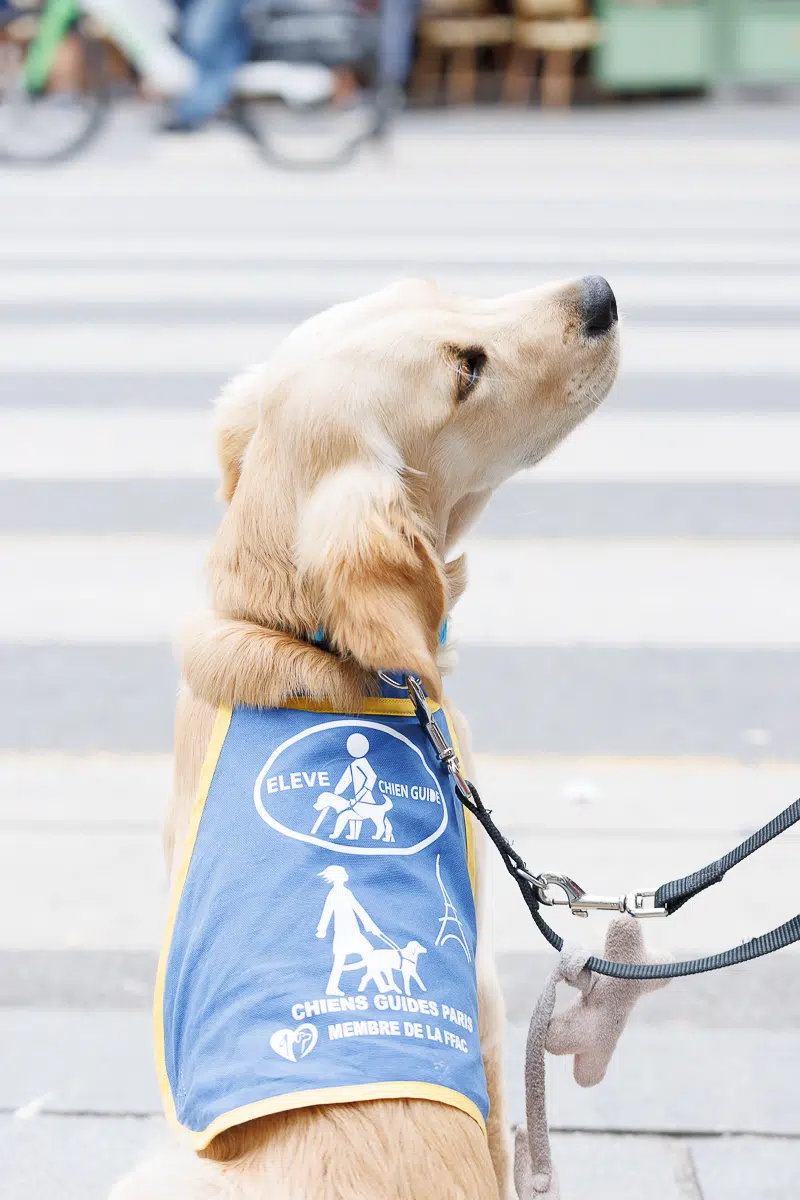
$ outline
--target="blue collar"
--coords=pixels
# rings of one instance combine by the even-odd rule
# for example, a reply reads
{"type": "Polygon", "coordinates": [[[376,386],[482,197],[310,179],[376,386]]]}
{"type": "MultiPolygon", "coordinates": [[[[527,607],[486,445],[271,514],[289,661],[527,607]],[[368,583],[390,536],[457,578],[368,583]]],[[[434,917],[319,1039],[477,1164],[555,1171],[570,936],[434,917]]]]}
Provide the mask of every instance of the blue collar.
{"type": "MultiPolygon", "coordinates": [[[[321,625],[312,633],[304,635],[304,639],[324,650],[331,651],[331,645],[326,630],[321,625]]],[[[449,618],[446,618],[442,623],[439,630],[438,641],[440,646],[444,646],[447,641],[449,629],[449,618]]]]}

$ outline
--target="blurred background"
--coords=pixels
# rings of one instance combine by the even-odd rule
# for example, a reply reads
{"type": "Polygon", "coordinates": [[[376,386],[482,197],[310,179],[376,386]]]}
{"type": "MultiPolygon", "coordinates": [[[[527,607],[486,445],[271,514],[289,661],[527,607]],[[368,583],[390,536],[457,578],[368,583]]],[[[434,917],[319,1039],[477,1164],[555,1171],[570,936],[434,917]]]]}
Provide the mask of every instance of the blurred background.
{"type": "MultiPolygon", "coordinates": [[[[462,292],[487,296],[557,278],[602,272],[615,288],[624,322],[622,374],[605,406],[543,465],[503,487],[468,541],[472,583],[452,623],[461,658],[450,692],[471,719],[484,797],[534,869],[565,870],[590,891],[617,893],[679,876],[713,859],[798,796],[798,680],[800,676],[800,235],[798,125],[800,0],[575,0],[385,0],[383,11],[319,0],[51,3],[0,6],[0,1193],[4,1200],[97,1200],[162,1132],[151,1050],[151,991],[166,899],[159,831],[170,783],[171,728],[177,675],[171,646],[185,616],[203,603],[202,562],[219,519],[209,404],[226,377],[265,356],[291,326],[323,307],[418,272],[462,292]]],[[[566,1200],[786,1200],[800,1193],[800,958],[791,950],[742,968],[677,982],[642,1002],[602,1086],[582,1094],[559,1059],[551,1063],[549,1107],[566,1200]]],[[[683,956],[716,951],[778,925],[796,912],[798,835],[787,834],[670,920],[647,924],[649,944],[683,956]]],[[[499,871],[494,893],[499,961],[509,1012],[508,1081],[513,1122],[521,1120],[525,1023],[553,957],[499,871]]],[[[605,919],[578,922],[560,913],[559,930],[598,948],[605,919]]]]}

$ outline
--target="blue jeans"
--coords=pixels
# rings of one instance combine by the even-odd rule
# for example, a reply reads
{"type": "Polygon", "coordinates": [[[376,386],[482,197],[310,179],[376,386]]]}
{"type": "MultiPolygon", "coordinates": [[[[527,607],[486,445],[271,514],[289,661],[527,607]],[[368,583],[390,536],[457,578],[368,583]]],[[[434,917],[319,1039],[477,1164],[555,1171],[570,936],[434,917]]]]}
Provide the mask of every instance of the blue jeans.
{"type": "Polygon", "coordinates": [[[412,59],[417,13],[417,0],[381,0],[380,9],[380,47],[379,56],[382,82],[398,87],[403,87],[409,76],[412,59]]]}
{"type": "Polygon", "coordinates": [[[248,59],[250,52],[250,38],[241,16],[243,0],[183,0],[180,35],[180,45],[196,64],[198,77],[194,87],[180,99],[177,108],[177,117],[191,125],[200,125],[215,115],[230,99],[236,69],[248,59]]]}

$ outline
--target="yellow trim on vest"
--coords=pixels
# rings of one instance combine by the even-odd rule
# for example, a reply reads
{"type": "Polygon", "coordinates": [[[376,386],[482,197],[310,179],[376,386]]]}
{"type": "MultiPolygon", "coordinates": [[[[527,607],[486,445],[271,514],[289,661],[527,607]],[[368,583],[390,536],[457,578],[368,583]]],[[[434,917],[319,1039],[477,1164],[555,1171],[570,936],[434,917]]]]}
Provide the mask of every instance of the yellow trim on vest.
{"type": "Polygon", "coordinates": [[[219,706],[200,775],[197,797],[191,813],[180,867],[173,886],[167,920],[158,963],[154,1002],[154,1021],[156,1068],[162,1100],[168,1119],[179,1125],[165,1061],[164,1010],[164,996],[167,962],[172,936],[183,889],[188,873],[205,804],[217,765],[229,728],[232,716],[232,708],[225,706],[219,706]]]}
{"type": "MultiPolygon", "coordinates": [[[[473,1102],[459,1092],[439,1085],[403,1081],[344,1086],[300,1091],[245,1105],[219,1116],[203,1131],[188,1130],[178,1119],[165,1059],[164,998],[167,962],[172,935],[204,808],[232,717],[232,707],[219,706],[200,775],[197,797],[191,813],[180,867],[173,886],[167,920],[159,957],[154,998],[154,1025],[156,1068],[161,1098],[168,1121],[185,1135],[195,1150],[205,1149],[217,1135],[234,1126],[259,1117],[322,1104],[339,1104],[382,1099],[423,1099],[435,1101],[459,1109],[474,1119],[485,1134],[486,1128],[481,1112],[473,1102]]],[[[389,698],[366,698],[362,712],[369,715],[414,715],[413,702],[389,698]]],[[[476,888],[472,814],[464,809],[468,870],[474,895],[476,888]]],[[[345,712],[319,702],[298,699],[285,702],[286,707],[328,713],[345,712]]],[[[457,756],[461,762],[460,747],[452,718],[445,707],[445,716],[457,756]]],[[[431,712],[439,711],[441,705],[429,702],[431,712]]]]}
{"type": "Polygon", "coordinates": [[[434,1101],[459,1109],[474,1119],[485,1134],[486,1128],[482,1115],[476,1105],[461,1093],[439,1085],[421,1083],[417,1081],[389,1082],[313,1089],[291,1093],[242,1106],[218,1117],[203,1131],[187,1131],[185,1127],[179,1126],[195,1150],[205,1149],[217,1135],[232,1127],[260,1117],[312,1106],[353,1103],[387,1099],[422,1099],[434,1101]]]}
{"type": "MultiPolygon", "coordinates": [[[[334,707],[328,700],[318,701],[305,697],[296,697],[284,701],[280,707],[331,714],[354,715],[415,716],[415,710],[412,701],[408,699],[380,697],[363,697],[360,709],[334,707]]],[[[435,702],[429,702],[430,712],[440,711],[442,706],[435,702]]]]}

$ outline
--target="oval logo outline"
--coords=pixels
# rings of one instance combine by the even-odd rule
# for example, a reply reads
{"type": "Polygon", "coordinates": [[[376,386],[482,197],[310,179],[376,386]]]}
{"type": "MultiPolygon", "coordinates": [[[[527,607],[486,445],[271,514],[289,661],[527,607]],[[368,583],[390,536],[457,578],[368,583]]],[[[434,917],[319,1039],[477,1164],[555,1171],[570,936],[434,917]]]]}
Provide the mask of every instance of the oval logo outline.
{"type": "Polygon", "coordinates": [[[254,785],[254,803],[259,816],[273,829],[285,836],[324,848],[339,854],[396,856],[417,854],[435,842],[444,834],[449,822],[447,799],[438,780],[429,766],[421,750],[408,738],[397,730],[379,723],[356,718],[344,720],[322,723],[301,731],[279,745],[272,753],[259,773],[254,785]],[[373,729],[390,735],[403,743],[417,755],[424,769],[430,777],[442,801],[442,819],[436,830],[425,838],[409,847],[394,847],[346,846],[292,829],[284,825],[271,814],[261,799],[261,786],[265,777],[280,755],[290,746],[315,733],[336,728],[349,728],[353,727],[373,729]]]}

